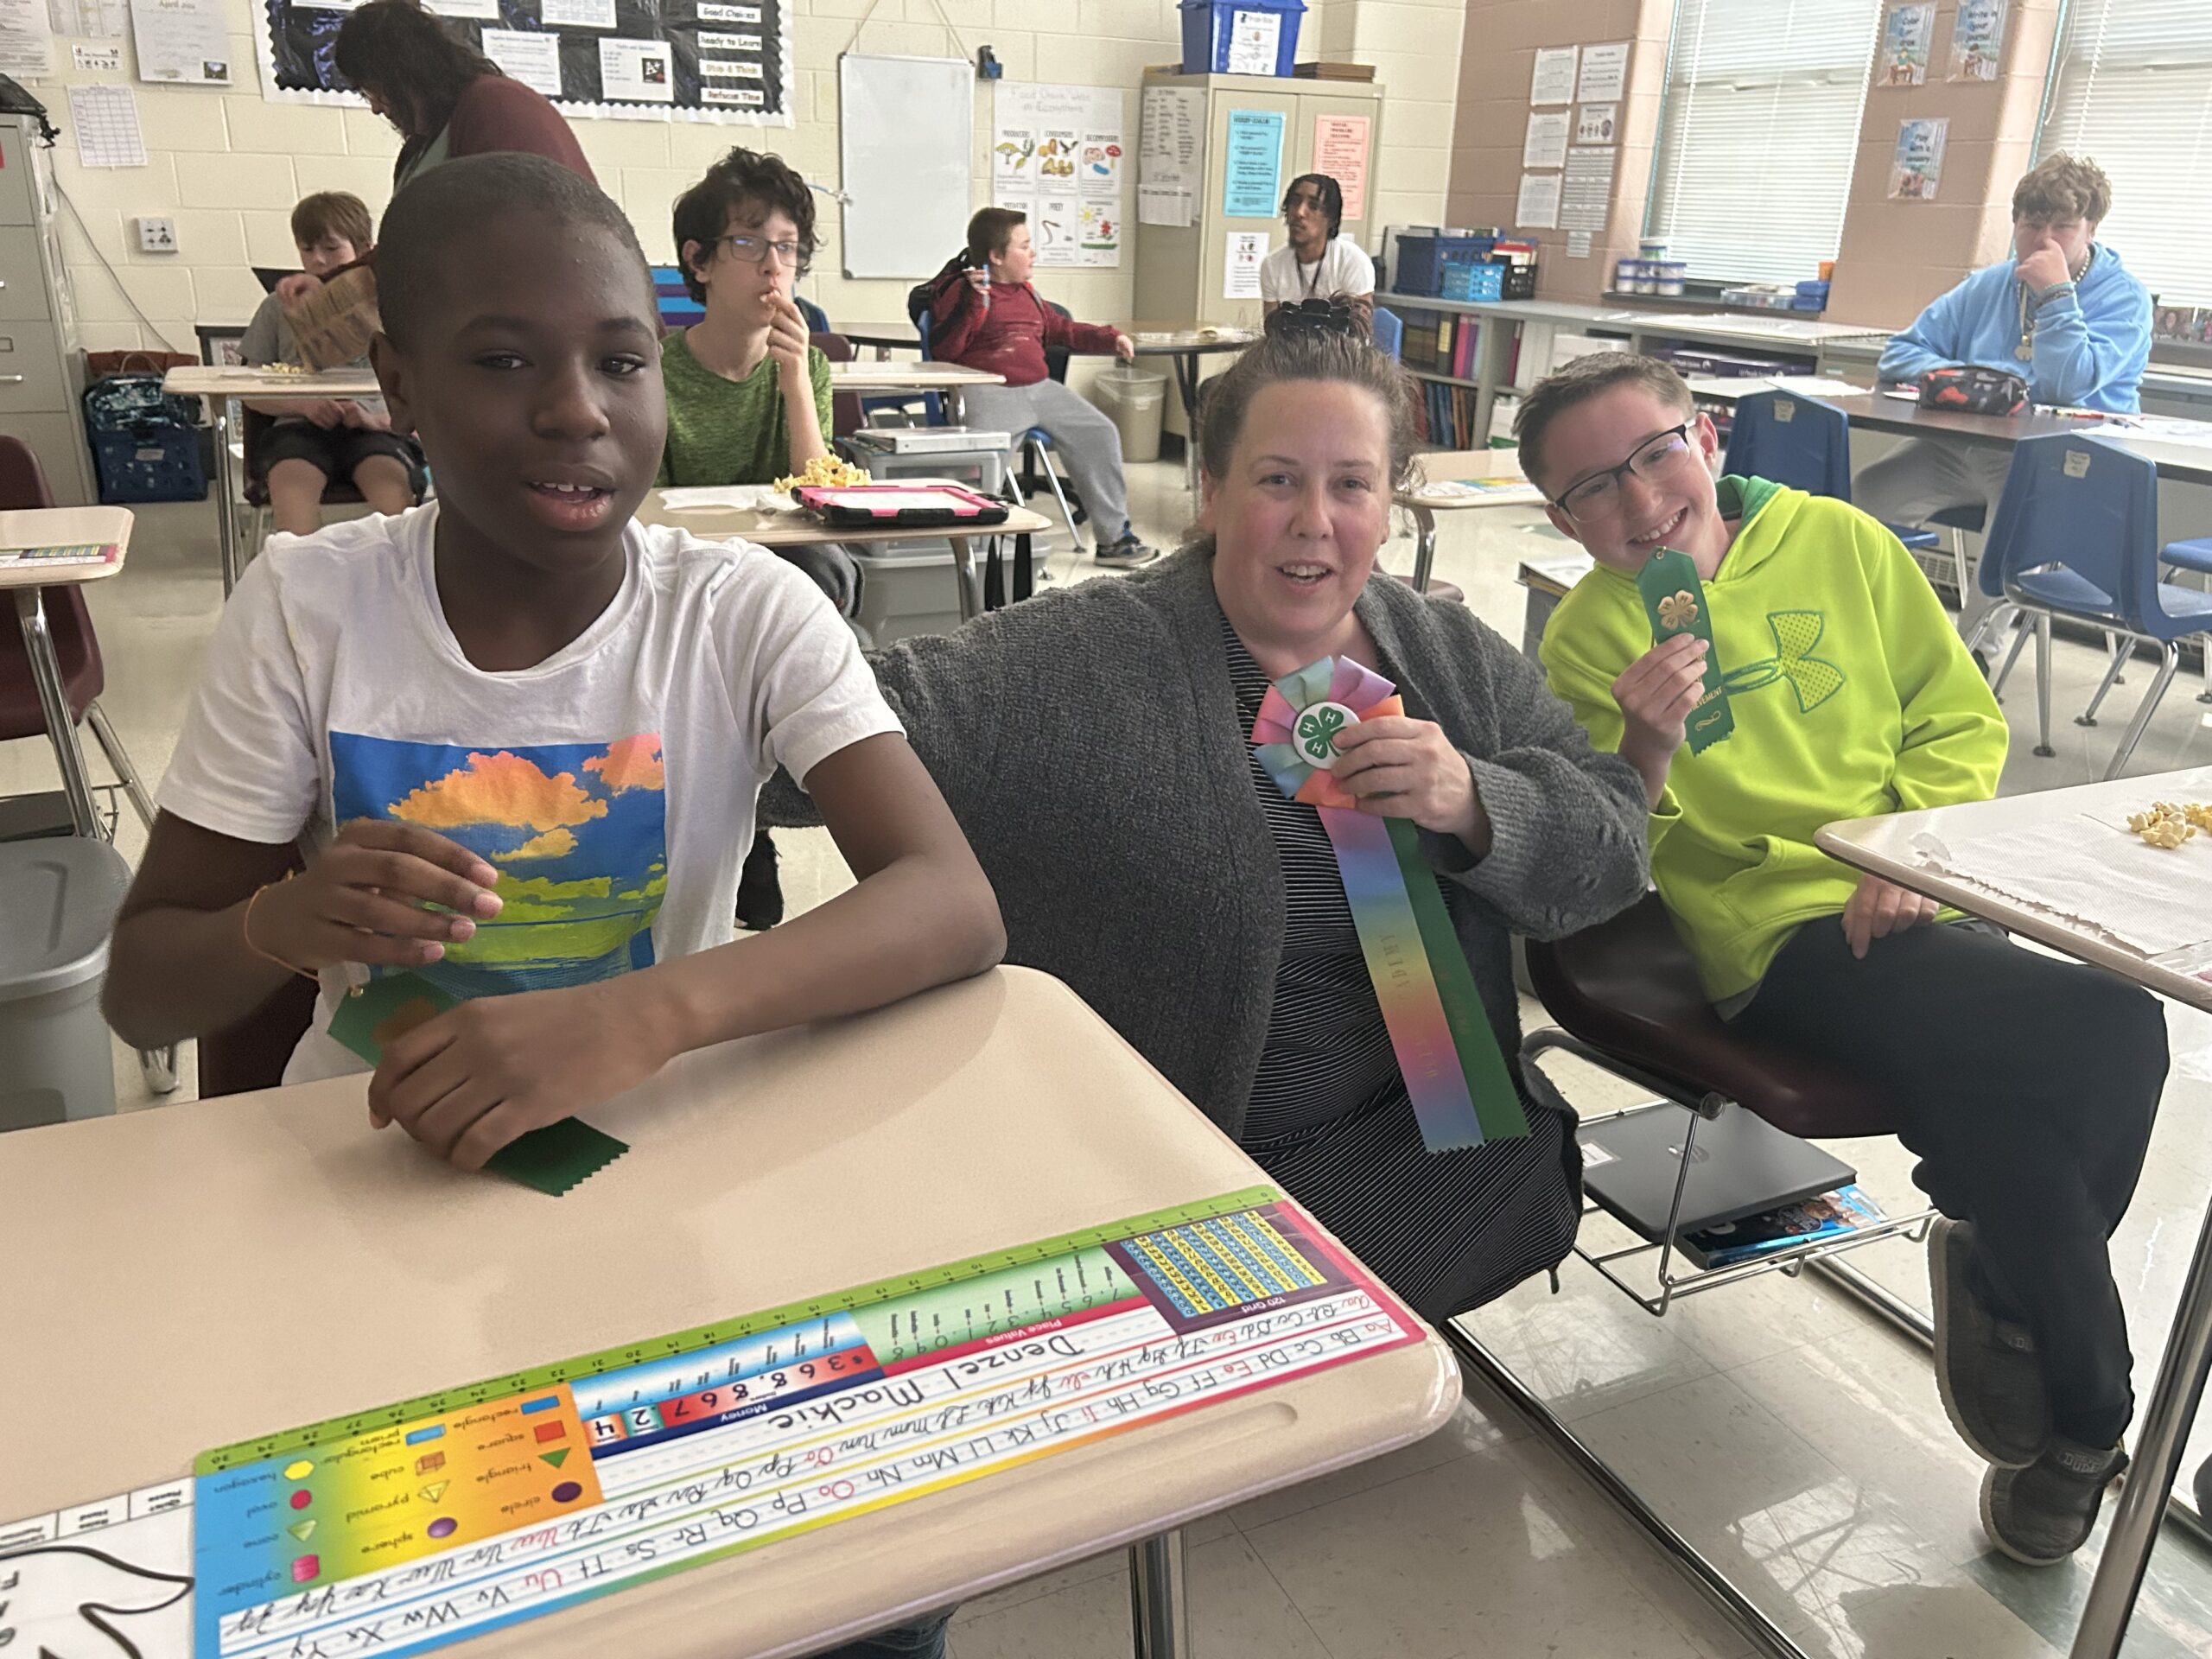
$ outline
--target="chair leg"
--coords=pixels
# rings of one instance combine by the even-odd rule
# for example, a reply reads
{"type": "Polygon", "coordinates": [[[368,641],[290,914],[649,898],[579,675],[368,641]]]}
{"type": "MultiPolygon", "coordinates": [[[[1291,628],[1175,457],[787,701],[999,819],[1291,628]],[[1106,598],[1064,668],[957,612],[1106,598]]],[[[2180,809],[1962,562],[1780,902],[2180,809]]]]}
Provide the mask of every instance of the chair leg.
{"type": "MultiPolygon", "coordinates": [[[[2104,633],[2107,652],[2118,654],[2118,659],[2123,667],[2126,660],[2126,652],[2132,649],[2132,641],[2124,642],[2119,634],[2108,630],[2104,633]]],[[[2124,673],[2114,676],[2113,683],[2125,683],[2124,673]]]]}
{"type": "Polygon", "coordinates": [[[1056,468],[1052,466],[1051,457],[1038,446],[1032,445],[1037,450],[1037,458],[1044,476],[1055,499],[1071,538],[1071,546],[1076,552],[1080,553],[1080,543],[1071,510],[1056,468]]]}
{"type": "Polygon", "coordinates": [[[2161,643],[2161,660],[2154,679],[2123,734],[2111,762],[2102,777],[2107,782],[2120,777],[2178,667],[2179,655],[2177,644],[2169,641],[2161,643]]]}
{"type": "MultiPolygon", "coordinates": [[[[2113,645],[2111,660],[2099,687],[2082,714],[2075,717],[2075,724],[2094,728],[2097,725],[2096,714],[2103,700],[2115,684],[2121,683],[2121,669],[2133,646],[2133,639],[2120,639],[2113,645]]],[[[2118,637],[2107,632],[2107,642],[2115,640],[2118,637]]]]}
{"type": "Polygon", "coordinates": [[[2050,758],[2056,755],[2050,739],[2051,621],[2049,613],[2041,613],[2036,618],[2035,633],[2037,645],[2036,664],[2038,720],[2038,741],[2034,752],[2038,757],[2050,758]]]}
{"type": "Polygon", "coordinates": [[[150,832],[155,817],[155,807],[141,778],[115,729],[96,700],[87,704],[86,717],[110,764],[119,779],[133,808],[143,825],[150,832]]]}
{"type": "Polygon", "coordinates": [[[101,839],[101,828],[76,727],[68,707],[66,687],[44,610],[41,588],[34,587],[16,589],[16,608],[44,722],[70,807],[76,835],[101,839]]]}
{"type": "Polygon", "coordinates": [[[1978,650],[2005,626],[2017,617],[2017,609],[2008,602],[1999,601],[1985,611],[1966,634],[1964,642],[1970,653],[1978,650]]]}
{"type": "Polygon", "coordinates": [[[1991,686],[1993,696],[2001,702],[2003,689],[2031,632],[2031,619],[2025,613],[2016,613],[2013,619],[2015,630],[2010,650],[1991,686]]]}
{"type": "Polygon", "coordinates": [[[1953,560],[1961,612],[1964,613],[1971,592],[1967,556],[1966,533],[1961,527],[1948,526],[1949,549],[1953,560]]]}

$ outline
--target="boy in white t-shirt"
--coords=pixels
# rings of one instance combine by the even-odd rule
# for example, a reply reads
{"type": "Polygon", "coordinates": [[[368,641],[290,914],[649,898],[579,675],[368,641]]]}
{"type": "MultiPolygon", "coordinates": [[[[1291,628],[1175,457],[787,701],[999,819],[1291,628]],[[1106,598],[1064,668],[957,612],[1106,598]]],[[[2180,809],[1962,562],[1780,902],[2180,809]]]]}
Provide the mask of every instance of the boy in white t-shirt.
{"type": "Polygon", "coordinates": [[[321,980],[321,1017],[292,1057],[288,1081],[366,1069],[322,1028],[361,971],[414,973],[458,1006],[385,1043],[369,1094],[372,1114],[467,1168],[525,1132],[608,1100],[690,1048],[881,1004],[995,963],[1004,938],[988,883],[835,611],[808,577],[762,550],[632,522],[662,455],[665,418],[655,300],[646,264],[623,213],[588,181],[540,156],[471,156],[422,175],[391,204],[377,261],[384,328],[372,354],[396,425],[418,433],[439,480],[439,500],[410,512],[273,540],[227,604],[159,798],[162,809],[114,938],[105,1007],[115,1028],[142,1047],[223,1029],[245,1018],[292,972],[321,980]],[[760,785],[782,764],[819,800],[859,885],[785,928],[733,943],[733,895],[760,785]]]}
{"type": "Polygon", "coordinates": [[[1371,259],[1358,245],[1340,237],[1344,200],[1339,182],[1329,175],[1310,174],[1294,178],[1285,194],[1282,208],[1289,240],[1262,260],[1260,276],[1264,318],[1285,304],[1296,305],[1311,299],[1344,301],[1371,319],[1376,276],[1371,259]]]}

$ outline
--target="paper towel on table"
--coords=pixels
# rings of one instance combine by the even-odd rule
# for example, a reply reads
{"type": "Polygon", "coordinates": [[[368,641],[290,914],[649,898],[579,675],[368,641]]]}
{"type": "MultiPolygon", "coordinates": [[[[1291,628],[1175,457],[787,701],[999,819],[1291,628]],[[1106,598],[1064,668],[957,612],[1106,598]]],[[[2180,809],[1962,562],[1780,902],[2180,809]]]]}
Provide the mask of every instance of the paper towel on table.
{"type": "Polygon", "coordinates": [[[788,494],[766,485],[666,488],[660,491],[660,505],[664,511],[678,512],[725,509],[766,512],[791,512],[798,510],[788,494]]]}

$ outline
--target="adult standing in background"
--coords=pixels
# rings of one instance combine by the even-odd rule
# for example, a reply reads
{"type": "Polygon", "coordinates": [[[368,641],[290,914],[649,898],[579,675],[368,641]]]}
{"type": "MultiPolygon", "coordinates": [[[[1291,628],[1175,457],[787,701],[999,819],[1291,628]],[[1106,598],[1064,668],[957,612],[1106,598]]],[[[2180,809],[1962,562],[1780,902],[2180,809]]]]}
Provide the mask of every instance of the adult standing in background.
{"type": "Polygon", "coordinates": [[[1342,238],[1343,196],[1339,182],[1331,175],[1308,173],[1291,181],[1281,203],[1289,242],[1265,257],[1260,272],[1264,318],[1282,305],[1296,305],[1311,299],[1345,302],[1371,320],[1375,284],[1375,265],[1363,250],[1342,238]]]}
{"type": "MultiPolygon", "coordinates": [[[[2138,410],[2139,384],[2150,354],[2151,296],[2112,250],[2094,239],[2112,200],[2109,181],[2094,162],[2061,153],[2050,156],[2019,180],[2013,194],[2013,257],[1974,272],[1930,305],[1885,348],[1877,371],[1882,383],[1911,379],[1936,368],[1966,364],[2010,369],[2028,379],[2031,402],[2126,413],[2138,410]]],[[[1858,474],[1853,487],[1855,505],[1887,524],[1919,524],[1941,510],[1973,505],[1993,511],[2009,467],[2011,450],[1914,439],[1858,474]]],[[[1977,591],[1963,597],[1961,626],[1970,627],[1991,602],[1977,591]]]]}
{"type": "Polygon", "coordinates": [[[567,121],[543,95],[505,73],[414,0],[369,0],[349,16],[335,36],[334,61],[339,71],[398,132],[404,141],[393,170],[395,193],[420,174],[448,160],[486,152],[522,152],[542,156],[591,181],[594,176],[567,121]]]}

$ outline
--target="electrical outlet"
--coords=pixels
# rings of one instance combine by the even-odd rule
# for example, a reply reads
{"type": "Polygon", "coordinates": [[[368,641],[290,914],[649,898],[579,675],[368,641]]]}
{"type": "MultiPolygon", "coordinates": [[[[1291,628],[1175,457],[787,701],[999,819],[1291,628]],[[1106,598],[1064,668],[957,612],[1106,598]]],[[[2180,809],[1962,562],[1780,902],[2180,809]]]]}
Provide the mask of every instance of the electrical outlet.
{"type": "Polygon", "coordinates": [[[173,220],[166,217],[142,217],[134,219],[139,250],[145,253],[177,253],[179,248],[173,220]]]}

